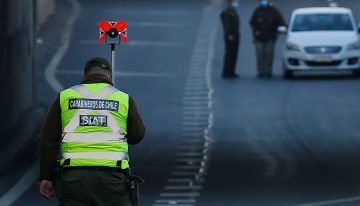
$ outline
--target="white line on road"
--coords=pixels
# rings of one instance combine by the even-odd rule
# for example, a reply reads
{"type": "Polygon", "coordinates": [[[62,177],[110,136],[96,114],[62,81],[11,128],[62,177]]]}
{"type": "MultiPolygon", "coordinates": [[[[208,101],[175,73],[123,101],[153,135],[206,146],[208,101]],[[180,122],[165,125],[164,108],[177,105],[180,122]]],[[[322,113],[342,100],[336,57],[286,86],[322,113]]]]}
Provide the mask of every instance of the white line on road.
{"type": "MultiPolygon", "coordinates": [[[[185,125],[183,122],[182,132],[181,134],[183,138],[180,146],[182,150],[177,156],[175,169],[171,174],[171,178],[167,181],[170,183],[183,183],[180,185],[166,185],[164,190],[179,190],[184,193],[161,193],[159,198],[156,202],[164,198],[168,199],[181,196],[193,200],[199,195],[202,188],[201,182],[204,182],[204,178],[209,160],[208,150],[207,148],[211,140],[208,135],[213,125],[213,119],[212,108],[213,102],[212,95],[214,91],[211,82],[211,73],[212,61],[214,53],[216,34],[216,24],[212,24],[215,20],[213,14],[216,9],[215,5],[221,2],[220,0],[213,0],[213,3],[203,11],[203,16],[201,26],[197,34],[197,39],[194,48],[189,71],[185,84],[183,100],[183,121],[187,121],[185,125]],[[188,178],[173,179],[178,176],[183,177],[192,177],[190,182],[188,178]],[[203,153],[194,153],[198,149],[202,149],[203,153]],[[194,186],[192,179],[200,185],[194,186]],[[202,145],[195,148],[200,142],[202,145]],[[199,193],[191,192],[195,190],[199,193]],[[190,147],[186,146],[183,144],[190,145],[190,147]],[[186,150],[184,153],[184,147],[186,150]]],[[[181,205],[174,201],[171,204],[181,205]]]]}
{"type": "MultiPolygon", "coordinates": [[[[153,204],[152,206],[174,206],[174,204],[153,204]]],[[[175,204],[177,206],[195,206],[192,204],[175,204]]]]}
{"type": "MultiPolygon", "coordinates": [[[[126,71],[128,72],[115,72],[115,76],[124,77],[172,77],[175,75],[163,73],[159,73],[141,72],[132,72],[126,71]]],[[[77,70],[57,70],[56,74],[61,74],[78,75],[82,75],[83,73],[83,71],[77,70]]]]}
{"type": "Polygon", "coordinates": [[[72,5],[72,11],[68,19],[67,20],[64,31],[61,37],[61,46],[60,46],[55,54],[46,68],[44,73],[46,81],[47,81],[55,92],[59,92],[59,91],[63,90],[63,87],[56,77],[55,74],[56,74],[56,70],[60,62],[67,51],[69,47],[72,30],[74,25],[75,21],[80,13],[81,9],[80,4],[75,0],[68,0],[72,5]]]}
{"type": "Polygon", "coordinates": [[[196,201],[192,199],[165,199],[161,200],[156,200],[156,203],[167,203],[173,205],[178,205],[178,203],[195,203],[196,201]]]}
{"type": "MultiPolygon", "coordinates": [[[[127,22],[129,28],[134,27],[148,27],[152,28],[157,27],[186,27],[190,25],[190,24],[181,23],[167,22],[127,22]]],[[[99,22],[95,25],[97,26],[101,23],[99,22]]]]}
{"type": "Polygon", "coordinates": [[[198,185],[187,185],[183,186],[165,186],[164,189],[167,190],[198,190],[202,189],[202,186],[198,185]]]}
{"type": "Polygon", "coordinates": [[[319,202],[311,203],[296,205],[294,206],[317,206],[332,205],[345,203],[349,203],[357,201],[360,201],[360,196],[355,196],[357,197],[353,197],[341,199],[328,201],[319,202]]]}
{"type": "Polygon", "coordinates": [[[186,157],[196,157],[201,156],[205,153],[203,152],[191,152],[193,153],[187,152],[181,152],[177,154],[179,155],[177,156],[186,157]]]}
{"type": "Polygon", "coordinates": [[[17,182],[14,186],[3,195],[0,199],[0,205],[3,206],[9,206],[15,202],[22,194],[26,192],[30,185],[34,183],[39,172],[39,161],[38,161],[30,167],[17,182]]]}
{"type": "Polygon", "coordinates": [[[174,176],[195,176],[202,175],[197,171],[192,172],[186,171],[180,172],[176,171],[177,172],[172,172],[171,175],[174,176]]]}
{"type": "Polygon", "coordinates": [[[162,193],[161,192],[160,197],[194,197],[199,196],[199,193],[197,192],[191,192],[187,193],[162,193]]]}
{"type": "Polygon", "coordinates": [[[173,168],[177,169],[186,170],[199,170],[201,167],[197,165],[177,165],[173,168]]]}
{"type": "Polygon", "coordinates": [[[203,180],[198,180],[187,178],[170,178],[172,179],[168,179],[168,182],[175,183],[182,183],[187,182],[185,183],[192,182],[199,182],[203,180]]]}
{"type": "MultiPolygon", "coordinates": [[[[124,46],[151,46],[170,47],[180,47],[184,45],[183,43],[176,42],[158,41],[143,41],[133,40],[129,40],[128,43],[122,44],[124,46]]],[[[86,40],[80,40],[79,43],[82,44],[95,45],[102,46],[104,46],[97,41],[92,39],[93,40],[88,40],[84,39],[86,40]]]]}
{"type": "Polygon", "coordinates": [[[185,27],[189,26],[189,24],[181,23],[176,23],[160,22],[128,22],[128,26],[129,28],[133,26],[144,27],[148,27],[152,28],[157,27],[185,27]]]}
{"type": "MultiPolygon", "coordinates": [[[[44,74],[45,79],[55,92],[62,91],[63,87],[57,79],[55,75],[57,68],[61,60],[65,54],[69,46],[72,31],[75,21],[80,13],[81,9],[80,4],[75,0],[67,0],[72,6],[72,10],[70,15],[66,22],[65,28],[63,33],[61,37],[61,45],[45,69],[44,74]]],[[[34,181],[38,175],[39,162],[37,161],[28,169],[15,185],[8,190],[0,199],[0,206],[9,206],[25,193],[26,191],[34,181]]]]}
{"type": "Polygon", "coordinates": [[[181,118],[185,121],[205,121],[209,119],[205,116],[203,115],[196,115],[196,116],[193,114],[188,114],[186,115],[183,116],[185,117],[181,118]]]}
{"type": "Polygon", "coordinates": [[[123,15],[126,14],[131,14],[138,15],[139,12],[141,12],[141,14],[150,15],[166,15],[171,16],[186,15],[186,16],[190,15],[190,12],[186,11],[172,10],[154,10],[156,9],[148,10],[132,10],[114,9],[107,9],[103,11],[106,13],[115,13],[123,15]]]}
{"type": "Polygon", "coordinates": [[[132,42],[131,39],[128,43],[128,45],[135,46],[168,46],[166,47],[171,46],[175,46],[177,47],[185,45],[183,43],[175,42],[164,42],[166,41],[162,42],[148,41],[137,41],[133,40],[132,42]]]}
{"type": "Polygon", "coordinates": [[[278,168],[278,164],[276,158],[269,152],[262,147],[258,142],[253,139],[252,138],[249,142],[253,148],[253,150],[263,158],[265,163],[265,170],[263,175],[267,177],[272,176],[274,176],[276,173],[278,168]]]}

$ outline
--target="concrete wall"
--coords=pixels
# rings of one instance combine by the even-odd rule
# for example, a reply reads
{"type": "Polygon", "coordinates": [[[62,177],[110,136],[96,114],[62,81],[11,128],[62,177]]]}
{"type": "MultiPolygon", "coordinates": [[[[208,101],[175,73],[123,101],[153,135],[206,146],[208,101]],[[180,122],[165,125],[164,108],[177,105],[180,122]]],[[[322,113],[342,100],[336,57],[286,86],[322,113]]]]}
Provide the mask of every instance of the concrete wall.
{"type": "Polygon", "coordinates": [[[26,114],[32,106],[33,92],[32,84],[33,86],[33,56],[34,40],[34,12],[35,2],[32,0],[1,0],[0,3],[0,60],[0,105],[1,111],[0,136],[2,137],[5,132],[10,131],[22,120],[22,116],[26,114]]]}
{"type": "Polygon", "coordinates": [[[55,0],[36,0],[37,2],[37,29],[40,29],[41,25],[43,25],[50,16],[55,14],[55,0]]]}

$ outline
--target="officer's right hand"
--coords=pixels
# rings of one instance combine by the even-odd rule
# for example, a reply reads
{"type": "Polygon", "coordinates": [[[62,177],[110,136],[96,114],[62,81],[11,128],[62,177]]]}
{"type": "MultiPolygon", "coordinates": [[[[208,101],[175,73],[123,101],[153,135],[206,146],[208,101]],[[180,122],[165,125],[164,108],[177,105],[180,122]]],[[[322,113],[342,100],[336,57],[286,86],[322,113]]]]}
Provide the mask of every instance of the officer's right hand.
{"type": "Polygon", "coordinates": [[[232,35],[228,35],[228,37],[229,41],[233,41],[231,42],[235,41],[235,37],[232,35]]]}
{"type": "Polygon", "coordinates": [[[52,181],[48,180],[41,180],[40,185],[40,191],[41,195],[48,199],[55,195],[55,189],[52,181]]]}

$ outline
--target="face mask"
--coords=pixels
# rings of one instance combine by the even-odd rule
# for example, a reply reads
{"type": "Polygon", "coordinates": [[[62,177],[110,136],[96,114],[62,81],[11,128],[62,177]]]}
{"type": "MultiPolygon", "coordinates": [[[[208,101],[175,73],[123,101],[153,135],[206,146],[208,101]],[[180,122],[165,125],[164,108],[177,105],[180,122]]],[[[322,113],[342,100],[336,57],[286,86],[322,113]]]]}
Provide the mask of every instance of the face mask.
{"type": "Polygon", "coordinates": [[[232,7],[234,8],[238,8],[239,4],[237,1],[233,1],[235,2],[232,2],[232,7]]]}
{"type": "Polygon", "coordinates": [[[269,2],[267,0],[263,0],[261,1],[260,2],[260,6],[266,7],[269,6],[269,2]]]}

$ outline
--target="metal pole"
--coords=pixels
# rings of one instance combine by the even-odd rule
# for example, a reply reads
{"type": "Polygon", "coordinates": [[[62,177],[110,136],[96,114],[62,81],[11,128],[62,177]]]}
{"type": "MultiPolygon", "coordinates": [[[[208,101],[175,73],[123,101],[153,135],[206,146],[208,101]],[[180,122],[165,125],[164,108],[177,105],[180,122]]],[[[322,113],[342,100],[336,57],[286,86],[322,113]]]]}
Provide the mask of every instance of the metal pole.
{"type": "Polygon", "coordinates": [[[111,44],[111,60],[112,64],[111,62],[112,72],[112,79],[114,86],[115,84],[115,44],[111,44]]]}

